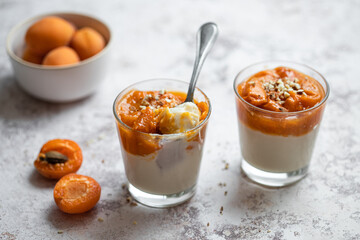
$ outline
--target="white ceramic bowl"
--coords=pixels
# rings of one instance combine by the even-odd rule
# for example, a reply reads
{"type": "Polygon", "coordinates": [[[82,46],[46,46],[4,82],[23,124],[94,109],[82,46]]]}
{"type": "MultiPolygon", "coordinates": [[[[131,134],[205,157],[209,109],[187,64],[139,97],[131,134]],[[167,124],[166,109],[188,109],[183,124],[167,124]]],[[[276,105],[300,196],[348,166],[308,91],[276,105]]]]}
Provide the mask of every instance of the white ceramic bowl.
{"type": "Polygon", "coordinates": [[[111,39],[111,32],[108,26],[96,18],[76,13],[51,13],[31,18],[19,24],[12,29],[8,35],[7,40],[7,52],[10,58],[15,77],[20,87],[33,96],[43,100],[54,102],[65,102],[77,100],[86,97],[94,92],[105,77],[109,63],[109,50],[111,39]],[[25,48],[25,42],[24,38],[27,30],[32,24],[47,16],[57,16],[65,19],[71,22],[78,28],[85,27],[91,27],[99,32],[105,38],[106,44],[105,48],[100,52],[92,57],[80,62],[80,63],[62,66],[44,66],[24,61],[21,57],[25,48]]]}

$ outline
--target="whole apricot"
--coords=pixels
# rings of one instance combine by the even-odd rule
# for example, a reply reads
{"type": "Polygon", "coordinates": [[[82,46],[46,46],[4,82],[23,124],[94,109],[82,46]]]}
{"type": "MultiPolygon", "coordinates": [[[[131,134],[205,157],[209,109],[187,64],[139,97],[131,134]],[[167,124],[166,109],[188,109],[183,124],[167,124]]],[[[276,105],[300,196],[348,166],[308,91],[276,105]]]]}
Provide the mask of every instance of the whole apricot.
{"type": "Polygon", "coordinates": [[[43,56],[53,49],[60,46],[64,46],[69,44],[73,36],[75,31],[75,27],[70,23],[62,18],[53,16],[49,16],[42,19],[33,24],[26,32],[25,39],[27,46],[31,51],[43,56]]]}
{"type": "Polygon", "coordinates": [[[65,65],[77,63],[80,61],[78,54],[71,48],[66,46],[62,46],[54,49],[49,52],[45,57],[42,63],[44,65],[65,65]]]}
{"type": "Polygon", "coordinates": [[[37,64],[41,64],[42,63],[43,55],[40,55],[34,52],[33,52],[31,48],[26,47],[23,54],[22,59],[29,62],[37,64]]]}
{"type": "Polygon", "coordinates": [[[105,46],[105,41],[103,36],[95,30],[89,27],[85,27],[78,30],[76,31],[73,38],[71,42],[71,47],[75,49],[75,50],[79,55],[80,59],[83,60],[89,58],[93,56],[102,50],[105,46]]]}

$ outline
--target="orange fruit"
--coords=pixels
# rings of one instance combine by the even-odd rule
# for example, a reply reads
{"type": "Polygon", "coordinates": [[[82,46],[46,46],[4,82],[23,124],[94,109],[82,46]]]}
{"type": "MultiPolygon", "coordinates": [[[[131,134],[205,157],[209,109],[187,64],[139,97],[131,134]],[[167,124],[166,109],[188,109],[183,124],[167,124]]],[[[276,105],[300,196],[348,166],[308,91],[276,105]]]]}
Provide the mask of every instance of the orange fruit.
{"type": "Polygon", "coordinates": [[[62,18],[53,16],[49,16],[42,19],[33,24],[27,31],[25,36],[25,40],[28,47],[35,53],[39,55],[43,56],[51,50],[57,47],[62,46],[68,45],[71,40],[75,31],[75,27],[70,23],[62,18]]]}
{"type": "Polygon", "coordinates": [[[70,45],[72,46],[79,55],[81,60],[83,60],[89,58],[93,56],[102,50],[105,46],[105,41],[102,35],[95,30],[89,27],[85,27],[78,30],[76,31],[70,45]]]}
{"type": "Polygon", "coordinates": [[[55,139],[49,141],[43,145],[37,158],[34,162],[35,167],[40,174],[47,178],[54,179],[59,179],[64,176],[70,173],[75,173],[81,166],[83,158],[82,157],[82,152],[78,144],[73,141],[64,139],[55,139]]]}
{"type": "Polygon", "coordinates": [[[79,57],[75,51],[71,48],[66,46],[62,46],[54,49],[49,52],[44,58],[44,59],[42,63],[44,65],[50,65],[54,66],[67,65],[77,63],[80,61],[79,57]]]}
{"type": "Polygon", "coordinates": [[[101,192],[101,188],[98,182],[92,178],[87,176],[76,174],[68,174],[60,179],[55,186],[54,191],[54,198],[55,202],[62,212],[73,214],[83,213],[93,208],[100,199],[101,192]]]}
{"type": "Polygon", "coordinates": [[[26,47],[24,51],[22,59],[29,62],[36,64],[41,64],[42,62],[43,56],[33,52],[31,48],[26,47]]]}

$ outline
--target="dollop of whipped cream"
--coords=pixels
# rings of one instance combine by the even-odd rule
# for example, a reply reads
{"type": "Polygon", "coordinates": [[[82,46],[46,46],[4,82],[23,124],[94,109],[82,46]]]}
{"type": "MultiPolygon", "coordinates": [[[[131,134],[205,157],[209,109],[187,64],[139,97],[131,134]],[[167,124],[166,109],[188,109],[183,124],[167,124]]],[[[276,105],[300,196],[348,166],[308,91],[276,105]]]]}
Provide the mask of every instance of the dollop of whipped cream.
{"type": "Polygon", "coordinates": [[[160,132],[164,134],[180,133],[191,129],[198,125],[200,120],[200,112],[196,104],[192,102],[186,102],[171,108],[165,108],[160,115],[159,128],[160,132]]]}

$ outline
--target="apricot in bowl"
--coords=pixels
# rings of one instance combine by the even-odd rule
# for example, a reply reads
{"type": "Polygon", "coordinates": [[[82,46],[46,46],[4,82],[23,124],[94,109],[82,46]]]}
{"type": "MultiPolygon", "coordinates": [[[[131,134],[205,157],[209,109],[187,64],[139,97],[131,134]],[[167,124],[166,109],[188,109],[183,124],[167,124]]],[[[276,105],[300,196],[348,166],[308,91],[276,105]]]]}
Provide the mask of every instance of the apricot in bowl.
{"type": "Polygon", "coordinates": [[[28,48],[34,53],[38,55],[43,56],[55,48],[69,44],[75,32],[75,27],[69,22],[62,18],[55,16],[49,16],[43,18],[32,25],[27,31],[25,37],[25,41],[28,48]]]}
{"type": "Polygon", "coordinates": [[[42,62],[43,65],[56,66],[72,64],[79,63],[80,59],[76,51],[71,48],[66,46],[62,46],[54,49],[49,52],[44,58],[42,62]]]}
{"type": "Polygon", "coordinates": [[[103,37],[103,36],[93,29],[88,27],[84,27],[76,31],[73,38],[72,37],[71,46],[79,55],[81,60],[84,60],[93,56],[98,53],[103,49],[105,45],[105,41],[103,37]]]}
{"type": "Polygon", "coordinates": [[[98,89],[100,84],[105,77],[109,63],[109,59],[111,42],[111,32],[108,26],[104,23],[96,18],[81,14],[71,13],[52,13],[35,17],[27,20],[19,24],[12,29],[8,35],[6,46],[7,50],[14,72],[15,79],[20,87],[29,94],[35,97],[46,101],[55,102],[65,102],[74,101],[90,95],[98,89]],[[50,16],[54,16],[65,20],[73,25],[75,29],[80,29],[87,27],[94,29],[104,38],[105,44],[103,49],[91,57],[79,62],[63,65],[42,65],[38,63],[43,62],[46,55],[42,56],[42,53],[28,46],[25,40],[26,33],[30,27],[40,20],[50,16]]]}
{"type": "Polygon", "coordinates": [[[98,31],[91,27],[82,27],[78,29],[74,24],[62,18],[55,16],[47,16],[33,23],[27,30],[25,36],[26,49],[23,55],[23,60],[31,62],[31,63],[58,66],[72,64],[79,62],[74,56],[74,51],[68,48],[59,48],[61,47],[71,47],[76,53],[76,55],[80,57],[80,60],[85,60],[97,54],[105,47],[106,43],[105,39],[98,31]],[[50,63],[48,57],[50,53],[51,59],[50,63]]]}

